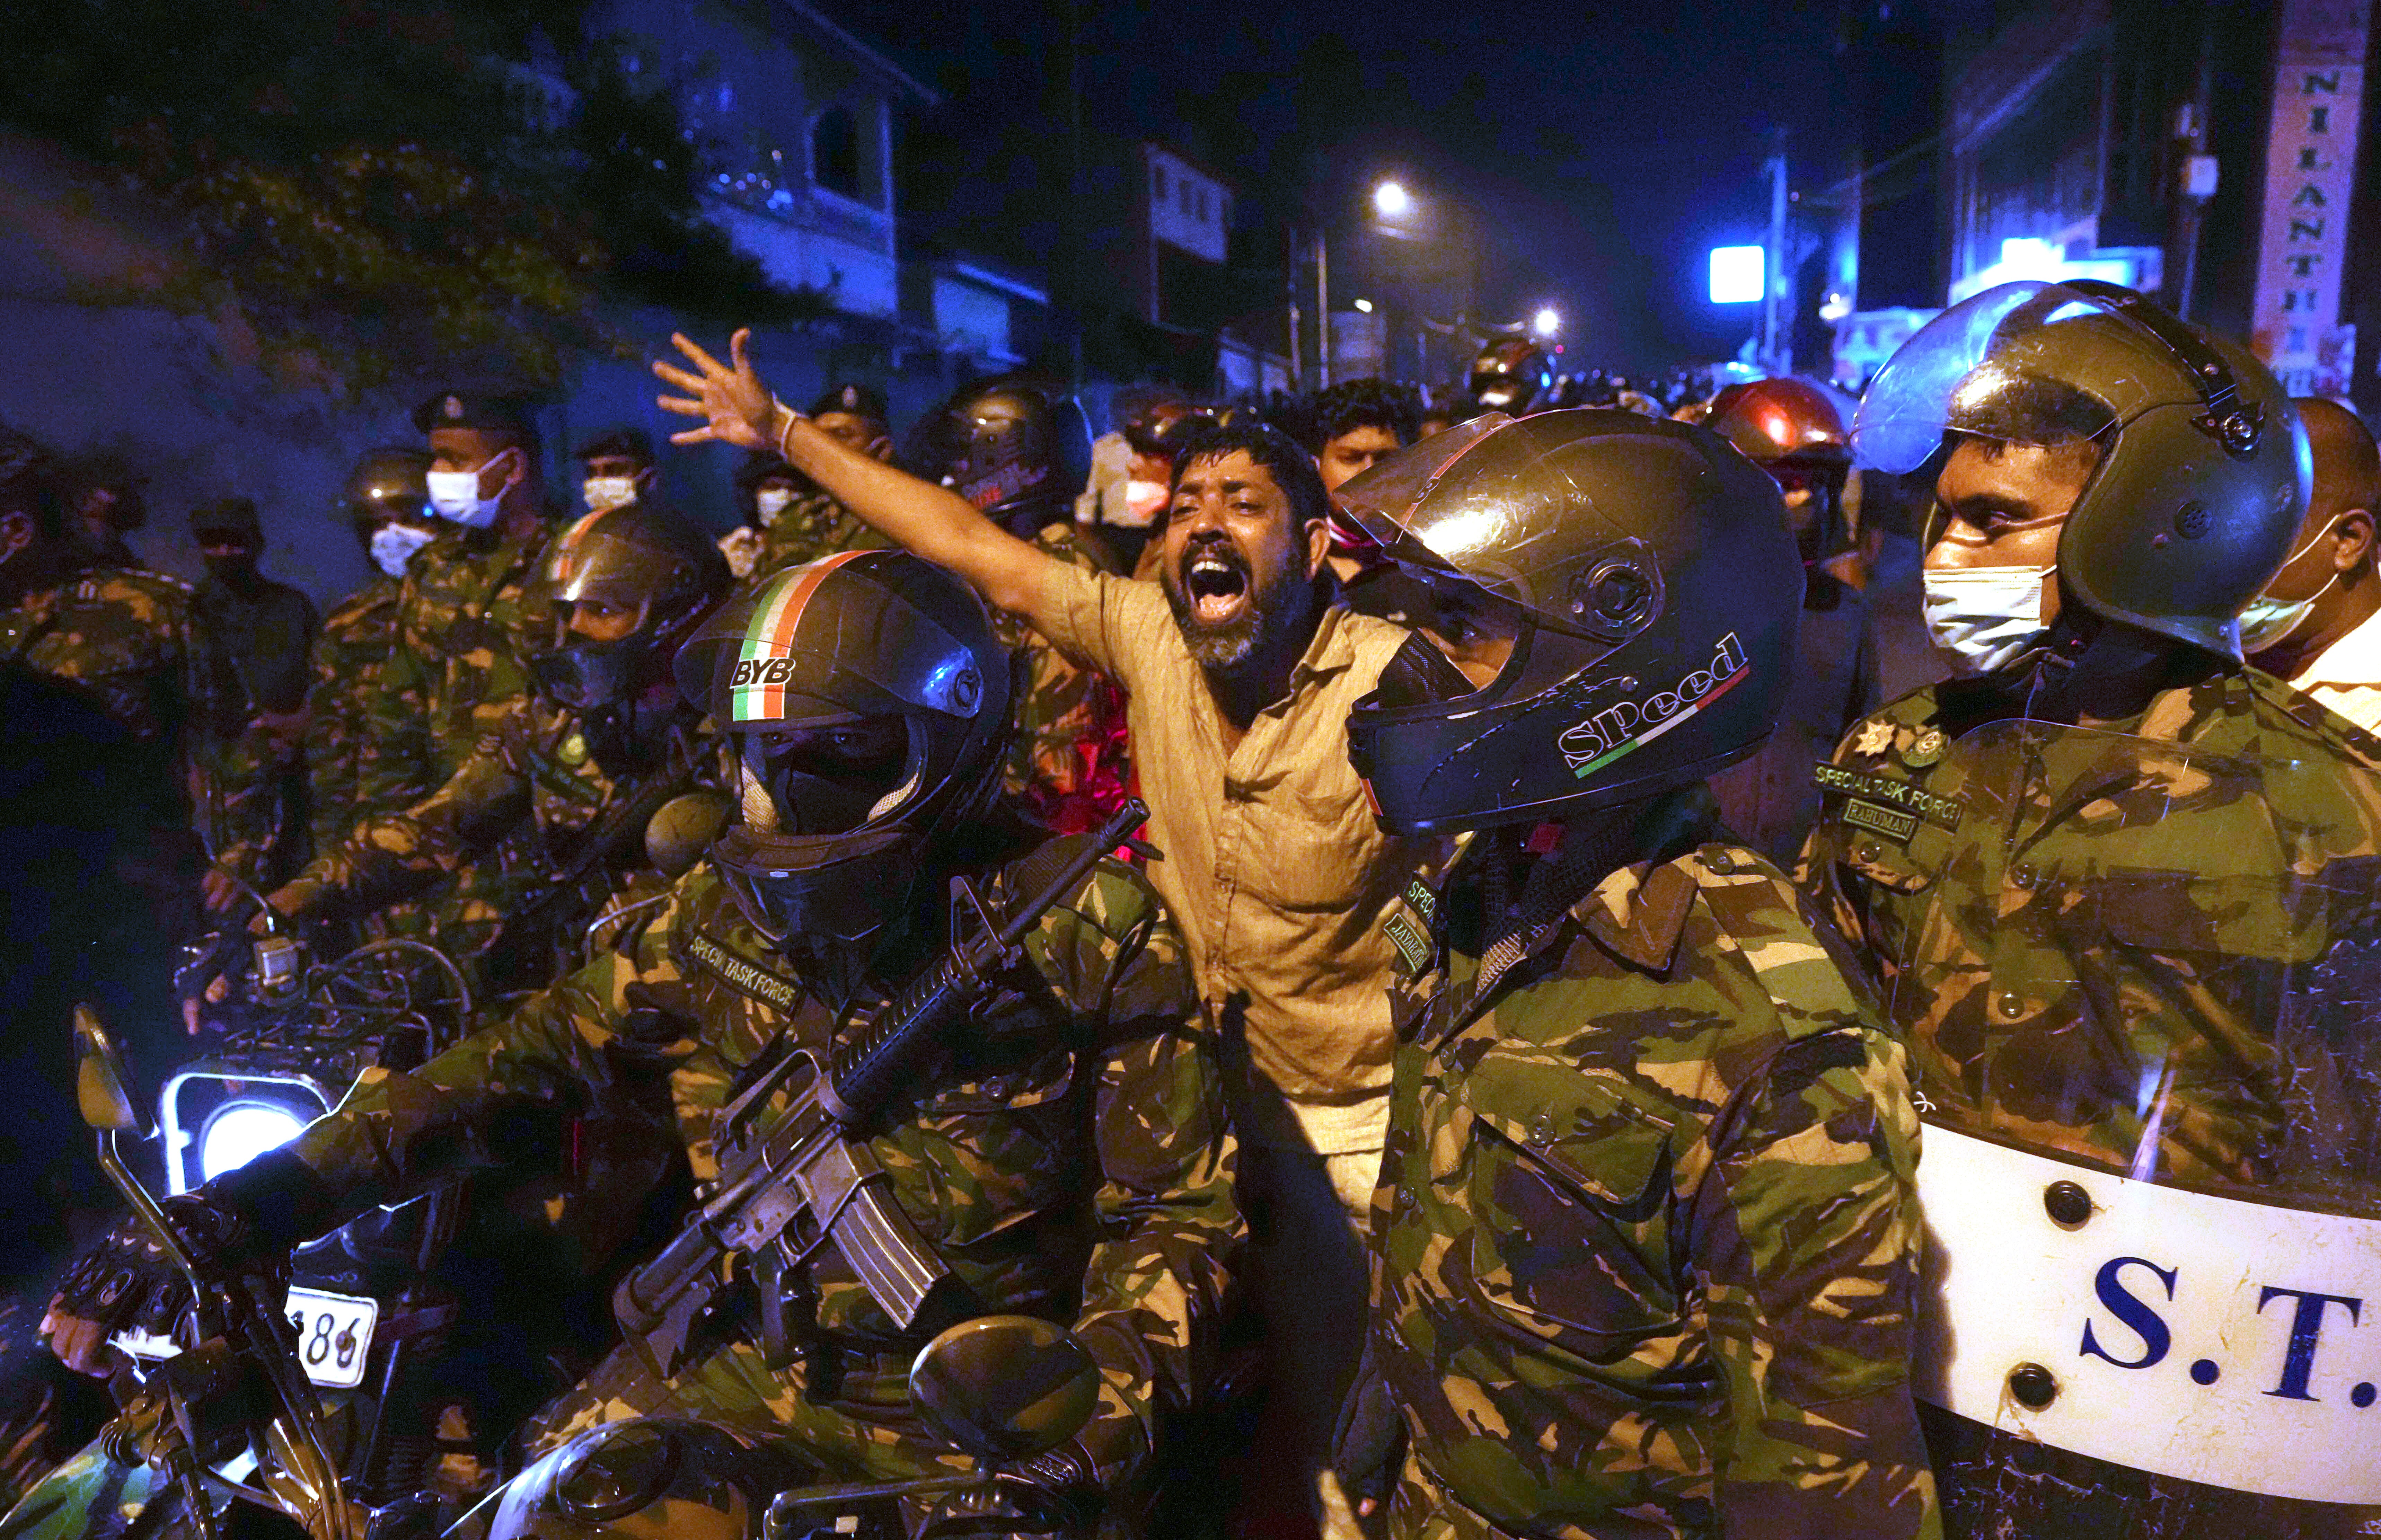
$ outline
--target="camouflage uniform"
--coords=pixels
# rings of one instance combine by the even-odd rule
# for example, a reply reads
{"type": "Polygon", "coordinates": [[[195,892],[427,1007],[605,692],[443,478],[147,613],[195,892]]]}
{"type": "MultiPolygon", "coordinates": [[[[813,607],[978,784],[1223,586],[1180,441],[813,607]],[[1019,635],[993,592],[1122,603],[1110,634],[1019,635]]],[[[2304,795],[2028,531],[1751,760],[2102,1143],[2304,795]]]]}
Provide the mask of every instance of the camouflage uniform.
{"type": "MultiPolygon", "coordinates": [[[[395,612],[396,647],[358,692],[355,802],[360,812],[393,812],[416,805],[449,782],[510,704],[531,692],[527,660],[553,643],[554,619],[547,572],[553,529],[543,525],[530,539],[482,545],[470,532],[449,532],[424,549],[402,581],[395,612]]],[[[428,912],[434,940],[460,955],[482,951],[495,941],[495,919],[522,898],[524,877],[482,862],[467,868],[428,912]]]]}
{"type": "MultiPolygon", "coordinates": [[[[1122,692],[1100,673],[1068,659],[1016,617],[995,612],[995,630],[1004,645],[1025,658],[1025,675],[1018,709],[1018,734],[1003,771],[1003,789],[1026,802],[1054,831],[1078,832],[1095,828],[1123,801],[1130,782],[1122,692]]],[[[1069,523],[1053,522],[1042,528],[1032,544],[1044,554],[1089,573],[1108,569],[1069,523]]]]}
{"type": "Polygon", "coordinates": [[[308,720],[305,752],[308,768],[310,832],[313,850],[325,851],[342,840],[357,823],[377,811],[359,800],[365,757],[376,752],[376,741],[368,734],[362,712],[377,668],[386,663],[397,643],[397,617],[402,581],[383,576],[348,597],[325,617],[316,645],[307,702],[308,720]]]}
{"type": "Polygon", "coordinates": [[[151,923],[168,937],[186,934],[201,855],[189,843],[192,787],[206,804],[212,836],[219,848],[268,849],[277,805],[267,778],[275,756],[262,732],[245,730],[194,616],[190,587],[170,577],[145,571],[92,568],[58,587],[28,595],[14,611],[0,612],[0,664],[16,663],[78,686],[136,742],[154,746],[158,770],[139,791],[148,805],[123,810],[124,827],[143,823],[159,833],[129,875],[152,898],[151,923]]]}
{"type": "MultiPolygon", "coordinates": [[[[868,1141],[904,1210],[986,1307],[1072,1322],[1106,1373],[1102,1412],[1084,1437],[1110,1474],[1138,1464],[1157,1412],[1187,1403],[1206,1371],[1227,1259],[1241,1232],[1230,1192],[1235,1155],[1208,1046],[1186,1032],[1196,1004],[1178,939],[1137,874],[1108,864],[1044,917],[1025,943],[1031,960],[1013,983],[1023,996],[982,1021],[868,1141]]],[[[698,1179],[716,1178],[712,1120],[741,1077],[780,1040],[824,1049],[836,1018],[800,986],[778,983],[778,964],[706,865],[681,881],[669,905],[621,951],[604,955],[495,1026],[409,1074],[368,1070],[336,1113],[315,1124],[292,1148],[331,1184],[342,1213],[418,1191],[483,1157],[470,1132],[504,1109],[546,1105],[578,1117],[597,1106],[635,1107],[676,1132],[698,1179]]],[[[919,1344],[886,1319],[832,1247],[809,1265],[817,1295],[812,1339],[837,1363],[833,1384],[811,1383],[810,1355],[780,1366],[742,1334],[697,1356],[665,1384],[627,1347],[535,1422],[526,1439],[535,1454],[586,1426],[669,1410],[788,1438],[849,1477],[900,1477],[954,1461],[910,1412],[903,1376],[919,1344]]]]}
{"type": "MultiPolygon", "coordinates": [[[[2175,788],[2145,776],[2071,805],[2048,792],[2099,734],[2080,734],[2043,761],[1999,754],[1982,764],[1955,745],[1971,729],[2011,712],[1988,681],[1953,680],[1905,695],[1853,728],[1818,776],[1827,808],[1804,849],[1798,879],[1879,972],[1889,1015],[1911,1047],[1914,1081],[1940,1118],[2124,1170],[2132,1168],[2153,1102],[2141,1094],[2143,1064],[2162,1064],[2171,1080],[2157,1134],[2163,1175],[2265,1183],[2283,1114],[2268,1094],[2278,1073],[2268,999],[2210,969],[2262,958],[2276,966],[2313,961],[2328,937],[2370,934],[2381,918],[2381,859],[2337,840],[2339,829],[2381,826],[2381,810],[2345,818],[2337,777],[2269,783],[2227,808],[2196,798],[2176,817],[2175,788]],[[2297,862],[2276,843],[2272,798],[2286,806],[2305,797],[2302,827],[2321,833],[2323,909],[2281,919],[2290,942],[2276,954],[2269,914],[2233,893],[2220,911],[2192,907],[2219,894],[2178,886],[2190,873],[2260,858],[2297,862]],[[2064,910],[2091,896],[2074,878],[2132,884],[2088,918],[2131,943],[2082,980],[2062,937],[2064,910]]],[[[2194,754],[2369,767],[2381,760],[2381,743],[2268,676],[2241,670],[2161,693],[2140,719],[2102,729],[2189,747],[2194,754]]]]}
{"type": "MultiPolygon", "coordinates": [[[[438,791],[405,812],[365,815],[344,838],[327,848],[275,897],[282,907],[316,918],[360,917],[476,870],[492,870],[516,897],[503,912],[482,912],[474,902],[444,910],[463,923],[461,933],[441,933],[446,950],[464,969],[476,995],[543,984],[558,957],[577,958],[588,924],[615,899],[631,893],[644,862],[643,825],[664,797],[715,779],[715,756],[688,714],[640,734],[638,749],[657,754],[650,764],[608,768],[581,714],[532,694],[503,708],[470,756],[438,791]],[[641,798],[645,816],[602,836],[614,849],[581,874],[570,891],[556,891],[616,811],[638,807],[641,798]]],[[[647,871],[645,886],[659,890],[647,871]]]]}
{"type": "Polygon", "coordinates": [[[832,495],[819,492],[792,500],[770,523],[757,531],[757,550],[751,572],[739,581],[755,589],[777,573],[845,550],[880,547],[885,543],[832,495]]]}
{"type": "MultiPolygon", "coordinates": [[[[1898,1045],[1886,1036],[1775,868],[1740,846],[1704,842],[1671,861],[1617,869],[1527,946],[1491,948],[1502,967],[1481,994],[1482,961],[1441,942],[1437,960],[1395,991],[1401,1030],[1389,1138],[1373,1216],[1376,1241],[1373,1363],[1402,1409],[1410,1448],[1390,1511],[1394,1535],[1468,1540],[1507,1536],[1937,1535],[1933,1486],[1906,1387],[1919,1227],[1910,1192],[1919,1134],[1898,1045]]],[[[1387,923],[1423,962],[1436,897],[1419,884],[1387,923]]]]}

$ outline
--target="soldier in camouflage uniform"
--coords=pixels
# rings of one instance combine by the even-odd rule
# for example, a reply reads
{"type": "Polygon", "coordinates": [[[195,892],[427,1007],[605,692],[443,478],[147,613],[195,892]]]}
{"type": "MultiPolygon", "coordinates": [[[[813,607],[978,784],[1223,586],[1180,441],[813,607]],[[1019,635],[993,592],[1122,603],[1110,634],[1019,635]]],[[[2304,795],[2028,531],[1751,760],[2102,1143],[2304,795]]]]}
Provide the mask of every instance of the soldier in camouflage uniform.
{"type": "MultiPolygon", "coordinates": [[[[10,580],[0,591],[0,665],[18,666],[74,687],[151,757],[151,773],[113,789],[119,825],[152,831],[118,851],[118,869],[146,900],[140,910],[104,916],[105,931],[77,939],[106,955],[153,956],[158,940],[169,947],[194,929],[206,850],[193,829],[192,788],[208,806],[214,837],[229,846],[259,849],[270,843],[274,798],[256,794],[276,758],[266,736],[242,723],[237,694],[216,668],[187,583],[150,571],[92,567],[64,533],[34,538],[9,558],[10,580]]],[[[139,1019],[164,1024],[177,1013],[142,1009],[139,1019]]]]}
{"type": "MultiPolygon", "coordinates": [[[[2163,1184],[2247,1193],[2267,1216],[2296,1206],[2375,1212],[2370,1112],[2351,1106],[2344,1139],[2315,1133],[2306,1097],[2372,1039],[2368,993],[2346,1021],[2326,1024],[2315,976],[2381,930],[2381,801],[2371,774],[2381,742],[2241,661],[2236,616],[2286,557],[2308,495],[2304,443],[2292,404],[2253,356],[2110,286],[2018,284],[1985,291],[1932,323],[1879,373],[1853,428],[1860,462],[1894,473],[1934,471],[1936,507],[1924,569],[1929,628],[1964,676],[1909,693],[1855,725],[1814,775],[1826,804],[1799,862],[1798,880],[1874,967],[1928,1112],[1930,1155],[2033,1162],[2009,1191],[1928,1191],[1938,1230],[1972,1213],[2042,1213],[2045,1183],[2065,1180],[2096,1206],[2114,1198],[2083,1172],[2129,1176],[2132,1202],[2154,1204],[2163,1184]]],[[[2228,1438],[2195,1446],[2188,1472],[2138,1469],[2092,1426],[2167,1427],[2185,1411],[2155,1384],[2089,1399],[2093,1332],[2076,1330],[2071,1292],[2021,1288],[1995,1256],[1948,1252],[1933,1351],[1925,1418],[1951,1533],[2033,1540],[2118,1534],[2143,1540],[2367,1534],[2380,1508],[2280,1497],[2235,1482],[2274,1463],[2271,1431],[2245,1422],[2228,1438]],[[2004,1362],[1980,1402],[1945,1363],[1971,1322],[1983,1333],[2011,1320],[2038,1332],[2032,1357],[2053,1394],[2022,1400],[2004,1362]],[[2026,1423],[2055,1401],[2067,1427],[2026,1423]]],[[[2352,1432],[2334,1463],[2362,1465],[2366,1447],[2352,1432]]],[[[2176,1230],[2135,1210],[2129,1234],[2176,1230]]]]}
{"type": "MultiPolygon", "coordinates": [[[[902,553],[849,553],[793,572],[714,619],[681,655],[680,684],[737,738],[740,817],[649,925],[511,1017],[409,1074],[369,1071],[339,1108],[292,1145],[175,1203],[233,1246],[275,1248],[467,1169],[483,1157],[478,1132],[514,1106],[633,1111],[674,1130],[698,1179],[715,1178],[714,1118],[739,1084],[789,1048],[824,1049],[946,942],[946,879],[967,872],[991,879],[990,904],[1013,904],[1056,867],[996,801],[998,756],[1011,722],[1007,666],[979,603],[957,580],[902,553]]],[[[1103,1368],[1102,1409],[1071,1448],[1053,1452],[1013,1494],[1129,1490],[1159,1414],[1195,1395],[1211,1357],[1217,1305],[1240,1228],[1230,1192],[1235,1153],[1177,935],[1137,874],[1107,862],[1039,922],[996,999],[862,1133],[900,1206],[985,1310],[1027,1312],[1070,1324],[1103,1368]]],[[[736,1262],[748,1307],[783,1331],[756,1330],[734,1312],[679,1362],[656,1363],[634,1341],[541,1417],[525,1437],[532,1454],[624,1417],[670,1412],[796,1446],[842,1477],[897,1477],[965,1463],[927,1434],[908,1404],[902,1375],[923,1338],[885,1315],[837,1250],[775,1243],[736,1262]]],[[[116,1304],[140,1289],[101,1290],[128,1243],[76,1273],[51,1314],[52,1344],[69,1363],[92,1363],[116,1304]]]]}
{"type": "MultiPolygon", "coordinates": [[[[1091,449],[1087,425],[1077,404],[1056,386],[1031,376],[1009,374],[966,388],[943,405],[919,435],[915,471],[953,489],[1017,537],[1084,571],[1113,571],[1104,548],[1073,520],[1074,503],[1088,481],[1091,449]]],[[[995,631],[1024,662],[1019,734],[1004,770],[1005,787],[1056,832],[1095,828],[1125,797],[1129,778],[1121,694],[1108,679],[1064,656],[1019,618],[1004,614],[995,619],[995,631]]]]}
{"type": "MultiPolygon", "coordinates": [[[[410,562],[397,603],[397,646],[359,695],[365,750],[360,752],[354,795],[360,808],[392,811],[413,806],[447,783],[510,705],[531,692],[529,659],[553,640],[554,616],[547,568],[553,531],[538,499],[536,436],[521,406],[507,398],[453,390],[429,399],[415,415],[433,458],[428,479],[433,506],[452,528],[410,562]]],[[[474,953],[493,944],[506,912],[533,886],[540,858],[526,839],[511,839],[460,873],[433,910],[433,926],[442,945],[474,953]]]]}
{"type": "Polygon", "coordinates": [[[1392,832],[1477,831],[1447,872],[1420,874],[1384,923],[1403,956],[1390,1137],[1374,1201],[1374,1338],[1341,1433],[1342,1473],[1360,1483],[1391,1480],[1390,1533],[1442,1540],[1538,1536],[1933,1536],[1939,1533],[1932,1484],[1906,1384],[1919,1232],[1910,1185],[1919,1152],[1902,1056],[1777,869],[1719,828],[1704,776],[1758,748],[1785,696],[1800,603],[1799,563],[1776,485],[1713,434],[1617,412],[1557,412],[1517,422],[1496,416],[1397,454],[1339,489],[1339,507],[1435,592],[1433,614],[1349,717],[1350,755],[1392,832]]]}
{"type": "Polygon", "coordinates": [[[365,817],[268,900],[279,913],[318,921],[360,918],[457,876],[497,842],[519,833],[540,863],[535,881],[508,913],[490,949],[468,951],[443,937],[478,995],[543,984],[561,958],[576,958],[590,921],[644,879],[657,896],[646,859],[648,825],[666,802],[717,780],[716,749],[699,734],[699,714],[679,700],[668,671],[669,656],[728,588],[727,567],[707,537],[680,515],[641,502],[581,519],[557,544],[556,582],[556,640],[531,662],[539,689],[504,709],[455,776],[428,799],[399,813],[365,817]]]}
{"type": "MultiPolygon", "coordinates": [[[[734,478],[747,523],[719,542],[738,579],[756,587],[783,570],[850,548],[881,548],[883,543],[850,512],[774,453],[757,452],[747,456],[734,478]]],[[[886,405],[880,390],[851,381],[827,388],[812,407],[810,414],[819,426],[856,450],[881,460],[891,460],[893,450],[886,405]]]]}
{"type": "Polygon", "coordinates": [[[326,615],[317,644],[308,700],[307,757],[311,844],[315,851],[329,849],[372,810],[359,801],[360,762],[370,747],[361,712],[374,670],[396,651],[397,608],[405,577],[420,552],[436,539],[438,529],[428,511],[426,475],[431,458],[425,450],[388,448],[368,452],[351,471],[338,509],[380,574],[326,615]]]}

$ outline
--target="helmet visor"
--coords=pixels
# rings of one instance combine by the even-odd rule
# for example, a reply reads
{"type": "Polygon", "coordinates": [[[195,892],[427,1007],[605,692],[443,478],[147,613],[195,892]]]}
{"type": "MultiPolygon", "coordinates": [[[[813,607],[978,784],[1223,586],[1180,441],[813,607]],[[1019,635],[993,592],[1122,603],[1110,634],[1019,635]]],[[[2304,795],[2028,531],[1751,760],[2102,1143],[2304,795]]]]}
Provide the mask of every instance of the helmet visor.
{"type": "MultiPolygon", "coordinates": [[[[1890,474],[1909,474],[1926,465],[1951,432],[2009,443],[2052,445],[2097,438],[2118,422],[2118,409],[2057,368],[2061,330],[2135,333],[2139,329],[2103,299],[2052,282],[2026,281],[1996,287],[1948,309],[1911,337],[1882,368],[1863,397],[1850,434],[1857,464],[1890,474]]],[[[2196,399],[2176,369],[2169,368],[2178,400],[2196,399]]],[[[2144,333],[2143,360],[2156,360],[2157,344],[2144,333]]]]}
{"type": "Polygon", "coordinates": [[[798,836],[846,834],[899,813],[922,791],[927,745],[910,717],[892,715],[797,726],[781,726],[741,734],[740,763],[744,780],[766,791],[774,817],[756,818],[748,799],[747,823],[768,825],[771,832],[798,836]]]}
{"type": "MultiPolygon", "coordinates": [[[[1388,557],[1410,567],[1460,577],[1497,599],[1528,610],[1540,624],[1613,645],[1642,629],[1662,608],[1661,571],[1626,509],[1608,507],[1612,494],[1593,469],[1599,459],[1594,440],[1617,422],[1651,434],[1654,425],[1633,413],[1587,409],[1542,413],[1521,421],[1492,413],[1394,454],[1342,485],[1334,495],[1338,509],[1381,544],[1388,557]]],[[[1708,477],[1708,462],[1682,440],[1674,446],[1677,480],[1708,477]]]]}
{"type": "Polygon", "coordinates": [[[641,544],[595,532],[567,544],[556,558],[555,600],[573,604],[593,600],[615,607],[642,612],[654,601],[670,595],[686,585],[680,564],[669,555],[641,544]]]}

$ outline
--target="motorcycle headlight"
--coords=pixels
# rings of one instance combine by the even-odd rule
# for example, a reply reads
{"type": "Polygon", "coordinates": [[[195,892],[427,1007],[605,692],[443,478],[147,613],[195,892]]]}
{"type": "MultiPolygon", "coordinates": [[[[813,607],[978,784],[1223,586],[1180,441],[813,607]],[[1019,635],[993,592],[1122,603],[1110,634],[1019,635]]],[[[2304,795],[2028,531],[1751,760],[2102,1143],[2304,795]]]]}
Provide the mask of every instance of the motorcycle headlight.
{"type": "Polygon", "coordinates": [[[200,1172],[202,1182],[242,1167],[265,1153],[289,1143],[305,1129],[310,1119],[287,1105],[269,1101],[244,1099],[229,1102],[214,1109],[200,1131],[198,1148],[200,1172]]]}

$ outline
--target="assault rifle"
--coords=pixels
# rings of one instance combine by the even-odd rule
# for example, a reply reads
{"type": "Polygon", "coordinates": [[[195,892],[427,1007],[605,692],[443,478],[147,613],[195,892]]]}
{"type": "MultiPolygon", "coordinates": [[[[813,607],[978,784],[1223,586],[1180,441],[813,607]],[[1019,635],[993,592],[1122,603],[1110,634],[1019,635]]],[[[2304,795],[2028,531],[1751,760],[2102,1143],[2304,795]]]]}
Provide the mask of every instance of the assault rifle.
{"type": "Polygon", "coordinates": [[[1096,862],[1149,816],[1142,801],[1129,799],[1050,881],[998,923],[965,879],[954,880],[954,910],[963,901],[979,923],[918,975],[852,1039],[824,1057],[809,1049],[790,1049],[715,1116],[714,1144],[720,1168],[715,1189],[665,1249],[622,1281],[613,1298],[616,1317],[666,1376],[683,1364],[691,1338],[726,1288],[721,1264],[729,1253],[757,1256],[792,1228],[798,1247],[832,1244],[877,1303],[903,1331],[966,1302],[967,1293],[892,1197],[889,1180],[865,1141],[854,1136],[948,1033],[995,993],[998,976],[1022,960],[1022,942],[1047,911],[1076,891],[1096,862]]]}

